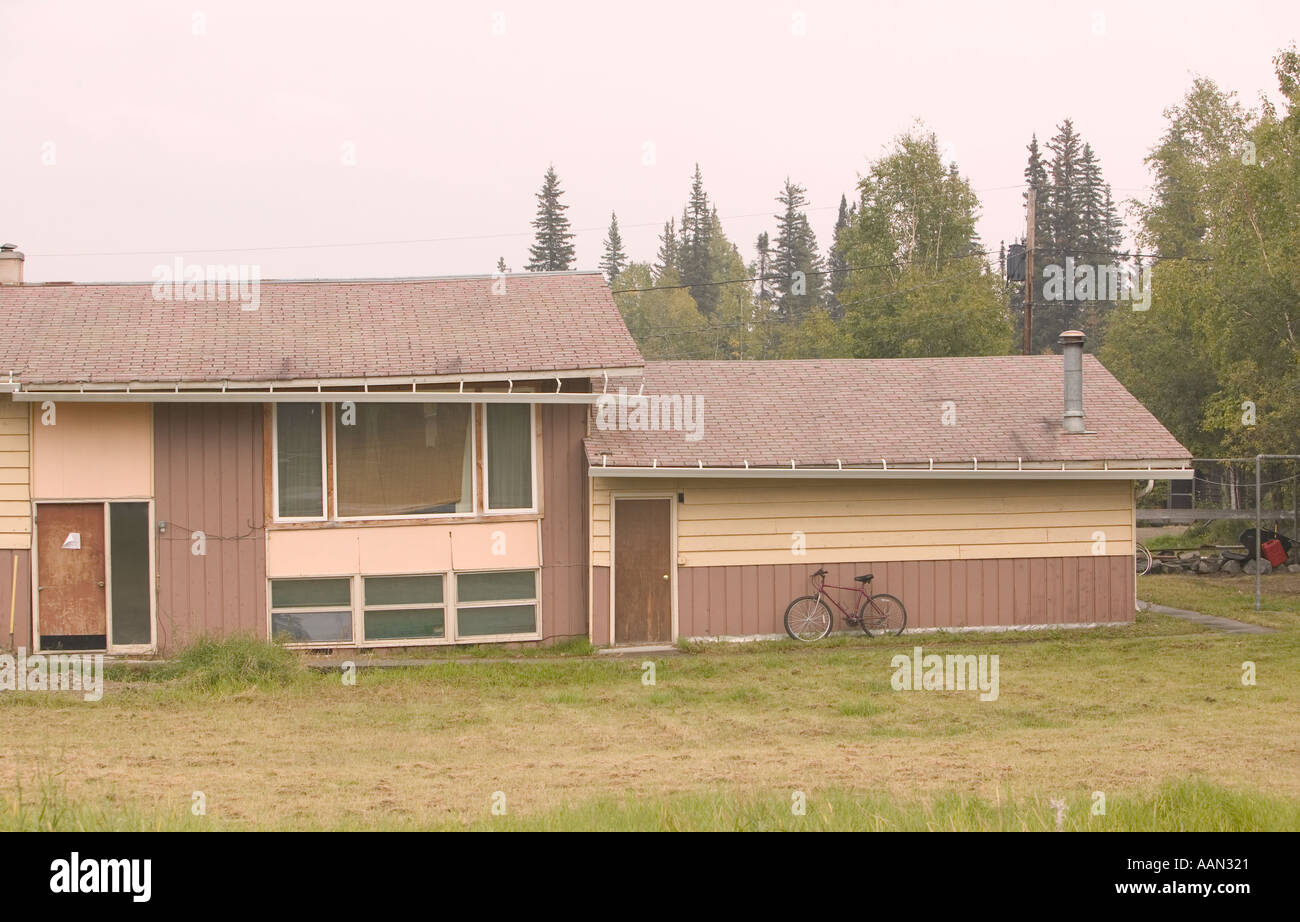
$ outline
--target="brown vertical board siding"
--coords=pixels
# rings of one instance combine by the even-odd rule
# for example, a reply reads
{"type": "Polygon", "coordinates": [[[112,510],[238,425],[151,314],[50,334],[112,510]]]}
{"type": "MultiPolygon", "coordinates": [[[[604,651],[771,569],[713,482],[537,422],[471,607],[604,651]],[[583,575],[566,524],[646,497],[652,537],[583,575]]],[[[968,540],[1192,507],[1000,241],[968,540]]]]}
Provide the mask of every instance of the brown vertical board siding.
{"type": "Polygon", "coordinates": [[[1062,560],[1058,558],[1050,558],[1046,560],[1045,589],[1045,599],[1044,604],[1047,620],[1051,623],[1060,623],[1064,622],[1063,611],[1063,597],[1062,586],[1064,569],[1062,560]]]}
{"type": "Polygon", "coordinates": [[[1014,624],[1028,624],[1034,619],[1042,620],[1042,613],[1031,611],[1030,588],[1030,559],[1018,559],[1013,562],[1014,584],[1014,624]]]}
{"type": "Polygon", "coordinates": [[[935,561],[934,566],[934,591],[933,604],[936,626],[941,627],[950,626],[952,613],[952,561],[935,561]]]}
{"type": "Polygon", "coordinates": [[[759,617],[758,608],[759,584],[757,566],[745,566],[741,568],[741,618],[742,630],[745,635],[752,636],[758,633],[759,617]]]}
{"type": "Polygon", "coordinates": [[[610,568],[597,566],[592,568],[592,579],[591,632],[592,642],[597,645],[606,645],[610,643],[609,632],[610,568]]]}
{"type": "Polygon", "coordinates": [[[266,581],[263,458],[263,408],[256,404],[157,404],[154,416],[156,520],[168,523],[166,535],[157,535],[157,598],[158,642],[161,651],[171,650],[202,634],[220,635],[242,630],[266,637],[266,581]],[[193,531],[206,533],[206,556],[191,554],[193,531]]]}
{"type": "Polygon", "coordinates": [[[951,626],[966,622],[966,601],[964,569],[958,561],[948,561],[950,593],[950,605],[947,619],[942,626],[951,626]]]}
{"type": "Polygon", "coordinates": [[[33,646],[31,635],[31,560],[30,551],[26,549],[0,549],[0,648],[9,647],[9,623],[11,594],[14,602],[13,619],[14,633],[13,646],[31,650],[33,646]],[[14,559],[18,561],[16,584],[14,578],[14,559]]]}
{"type": "MultiPolygon", "coordinates": [[[[542,455],[539,489],[543,512],[541,523],[542,640],[588,635],[588,556],[586,523],[588,517],[586,463],[582,442],[585,436],[587,407],[579,405],[545,405],[541,410],[542,455]]],[[[608,585],[607,581],[604,588],[605,630],[608,634],[608,585]]],[[[599,590],[594,590],[597,599],[601,598],[599,590]]],[[[591,607],[594,618],[596,607],[594,603],[591,607]]]]}
{"type": "MultiPolygon", "coordinates": [[[[1132,557],[1002,559],[996,560],[906,561],[883,564],[862,563],[828,566],[827,585],[852,585],[853,575],[869,572],[877,574],[871,589],[899,596],[908,610],[908,627],[924,628],[1131,621],[1132,557]]],[[[771,635],[784,632],[784,610],[793,598],[811,593],[807,580],[817,565],[794,564],[679,568],[679,635],[690,637],[771,635]],[[736,606],[742,607],[742,633],[736,633],[736,606]]],[[[849,608],[850,594],[828,589],[849,608]]],[[[836,625],[842,627],[842,617],[835,611],[836,625]]],[[[608,604],[602,606],[603,617],[608,618],[608,604]]]]}
{"type": "Polygon", "coordinates": [[[741,589],[742,582],[741,567],[737,566],[729,566],[725,568],[726,578],[725,598],[727,631],[731,636],[744,636],[744,631],[742,616],[742,610],[743,601],[741,589]]]}
{"type": "Polygon", "coordinates": [[[918,564],[917,570],[918,582],[918,594],[916,598],[917,617],[927,620],[931,623],[937,623],[935,605],[935,598],[937,593],[935,561],[923,561],[918,564]]]}
{"type": "Polygon", "coordinates": [[[777,597],[774,589],[775,581],[775,575],[772,569],[768,567],[759,567],[757,574],[757,578],[759,585],[757,596],[757,633],[764,634],[776,633],[783,629],[783,625],[779,623],[778,619],[783,616],[783,612],[776,614],[777,597]]]}

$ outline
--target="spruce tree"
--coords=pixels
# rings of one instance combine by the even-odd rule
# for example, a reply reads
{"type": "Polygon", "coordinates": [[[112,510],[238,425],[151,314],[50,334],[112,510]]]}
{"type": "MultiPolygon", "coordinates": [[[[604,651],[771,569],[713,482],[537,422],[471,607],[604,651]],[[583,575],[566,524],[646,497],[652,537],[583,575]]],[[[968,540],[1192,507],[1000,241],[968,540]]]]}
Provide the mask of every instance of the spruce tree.
{"type": "Polygon", "coordinates": [[[842,194],[831,243],[826,262],[828,270],[827,307],[833,319],[841,319],[843,311],[839,296],[847,280],[848,272],[848,264],[843,252],[844,248],[843,235],[852,223],[854,211],[849,205],[846,196],[842,194]]]}
{"type": "MultiPolygon", "coordinates": [[[[1027,185],[1038,189],[1035,252],[1035,314],[1032,350],[1038,353],[1052,348],[1061,329],[1077,326],[1087,329],[1090,348],[1098,345],[1116,302],[1102,298],[1098,288],[1089,299],[1065,299],[1059,294],[1048,301],[1044,283],[1050,274],[1065,279],[1067,257],[1075,268],[1087,265],[1098,279],[1115,263],[1123,238],[1123,225],[1094,149],[1076,131],[1071,120],[1064,119],[1046,148],[1052,153],[1050,163],[1044,161],[1035,137],[1031,139],[1025,177],[1027,185]]],[[[1023,290],[1013,295],[1013,308],[1023,323],[1023,290]]]]}
{"type": "Polygon", "coordinates": [[[530,260],[526,267],[528,271],[566,271],[571,268],[575,257],[573,243],[574,235],[571,231],[569,221],[564,213],[569,207],[561,201],[562,190],[554,166],[549,165],[545,174],[541,190],[536,196],[538,203],[537,217],[531,224],[536,231],[535,242],[530,248],[530,260]]]}
{"type": "Polygon", "coordinates": [[[611,211],[611,220],[604,244],[604,253],[600,262],[600,267],[605,273],[608,281],[612,284],[617,275],[623,271],[627,264],[627,260],[617,222],[616,214],[611,211]]]}
{"type": "Polygon", "coordinates": [[[772,297],[768,284],[771,271],[769,234],[765,231],[759,234],[756,243],[757,261],[756,265],[759,287],[757,298],[760,305],[764,307],[770,302],[772,297]]]}
{"type": "Polygon", "coordinates": [[[654,267],[654,279],[657,283],[670,274],[675,281],[680,279],[681,266],[679,241],[674,220],[670,219],[665,224],[659,239],[659,246],[654,267]]]}
{"type": "Polygon", "coordinates": [[[691,286],[690,292],[705,317],[712,316],[718,302],[719,294],[717,286],[710,284],[715,280],[711,246],[715,216],[703,187],[701,169],[696,165],[689,199],[684,210],[680,232],[680,258],[681,282],[691,286]]]}
{"type": "Polygon", "coordinates": [[[778,223],[772,258],[773,288],[776,294],[777,313],[785,319],[800,318],[812,307],[821,303],[825,282],[821,259],[814,234],[804,211],[807,203],[803,188],[787,179],[776,201],[784,207],[777,217],[778,223]]]}
{"type": "Polygon", "coordinates": [[[496,266],[496,271],[502,275],[509,274],[509,269],[506,264],[503,256],[500,256],[496,266]]]}

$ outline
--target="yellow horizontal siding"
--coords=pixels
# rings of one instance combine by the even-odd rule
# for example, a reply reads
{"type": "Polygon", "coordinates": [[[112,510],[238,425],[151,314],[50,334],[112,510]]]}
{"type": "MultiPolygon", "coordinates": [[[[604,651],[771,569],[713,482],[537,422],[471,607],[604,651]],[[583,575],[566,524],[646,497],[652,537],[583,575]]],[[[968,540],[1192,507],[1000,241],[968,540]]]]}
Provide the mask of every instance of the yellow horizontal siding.
{"type": "Polygon", "coordinates": [[[0,549],[30,548],[30,452],[29,409],[27,404],[17,404],[10,397],[0,397],[0,549]]]}
{"type": "Polygon", "coordinates": [[[685,501],[677,504],[679,564],[685,566],[750,565],[801,562],[978,559],[1132,554],[1132,485],[1126,481],[767,481],[613,480],[596,478],[592,492],[592,563],[609,566],[610,492],[683,493],[685,501]],[[807,554],[794,555],[794,532],[802,532],[807,554]]]}

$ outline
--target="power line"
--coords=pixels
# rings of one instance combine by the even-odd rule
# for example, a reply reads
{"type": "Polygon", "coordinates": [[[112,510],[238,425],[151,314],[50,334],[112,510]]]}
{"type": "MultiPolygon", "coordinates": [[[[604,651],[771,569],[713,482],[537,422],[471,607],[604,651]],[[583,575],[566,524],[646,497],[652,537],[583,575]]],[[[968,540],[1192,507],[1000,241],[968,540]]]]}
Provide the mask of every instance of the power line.
{"type": "MultiPolygon", "coordinates": [[[[51,253],[28,253],[33,258],[62,258],[165,255],[188,255],[210,253],[239,253],[407,245],[532,237],[534,230],[471,235],[452,235],[424,238],[409,238],[382,240],[238,247],[173,248],[169,247],[119,251],[98,251],[51,253]]],[[[780,216],[770,211],[721,216],[719,220],[743,220],[759,217],[779,218],[780,216]]],[[[637,229],[663,226],[663,220],[628,224],[620,223],[620,229],[637,229]]],[[[608,230],[606,225],[570,229],[572,233],[592,233],[608,230]]],[[[1017,185],[970,190],[975,193],[1003,191],[1022,187],[1017,185]]],[[[809,206],[804,211],[824,211],[838,209],[837,205],[809,206]]]]}
{"type": "MultiPolygon", "coordinates": [[[[611,294],[619,294],[697,288],[731,284],[781,280],[786,277],[782,275],[766,275],[746,278],[716,280],[691,284],[686,283],[670,285],[612,290],[611,294]]],[[[882,268],[899,268],[915,264],[914,261],[895,261],[878,264],[809,271],[805,272],[805,276],[815,276],[836,275],[882,268]]],[[[973,251],[960,256],[938,257],[934,259],[936,263],[970,258],[974,256],[989,256],[996,255],[986,251],[973,251]]]]}

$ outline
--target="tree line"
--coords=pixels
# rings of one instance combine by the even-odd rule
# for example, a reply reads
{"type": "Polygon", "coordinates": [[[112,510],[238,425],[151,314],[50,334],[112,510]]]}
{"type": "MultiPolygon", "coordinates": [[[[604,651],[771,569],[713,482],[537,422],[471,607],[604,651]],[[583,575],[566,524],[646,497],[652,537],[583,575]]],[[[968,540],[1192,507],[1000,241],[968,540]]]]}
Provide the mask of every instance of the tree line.
{"type": "MultiPolygon", "coordinates": [[[[1183,99],[1165,112],[1166,128],[1145,160],[1154,180],[1147,200],[1128,201],[1135,252],[1126,248],[1127,229],[1096,151],[1067,117],[1041,147],[1036,133],[1027,141],[1024,196],[1035,193],[1034,272],[1029,282],[1007,280],[1024,239],[989,252],[976,232],[981,199],[929,129],[919,122],[896,138],[841,200],[831,240],[822,249],[808,221],[806,189],[788,177],[776,193],[772,229],[758,234],[748,263],[726,234],[697,164],[681,212],[665,221],[653,259],[634,259],[625,250],[616,215],[611,215],[600,261],[628,327],[648,359],[894,357],[1005,354],[1021,348],[1026,283],[1035,285],[1031,352],[1052,352],[1060,330],[1076,327],[1088,332],[1088,346],[1198,457],[1298,451],[1300,427],[1300,58],[1294,45],[1272,59],[1282,101],[1248,109],[1209,79],[1197,78],[1183,99]],[[1107,274],[1148,292],[1105,285],[1107,274]]],[[[568,270],[575,264],[574,239],[556,170],[549,167],[539,194],[528,271],[568,270]]]]}

